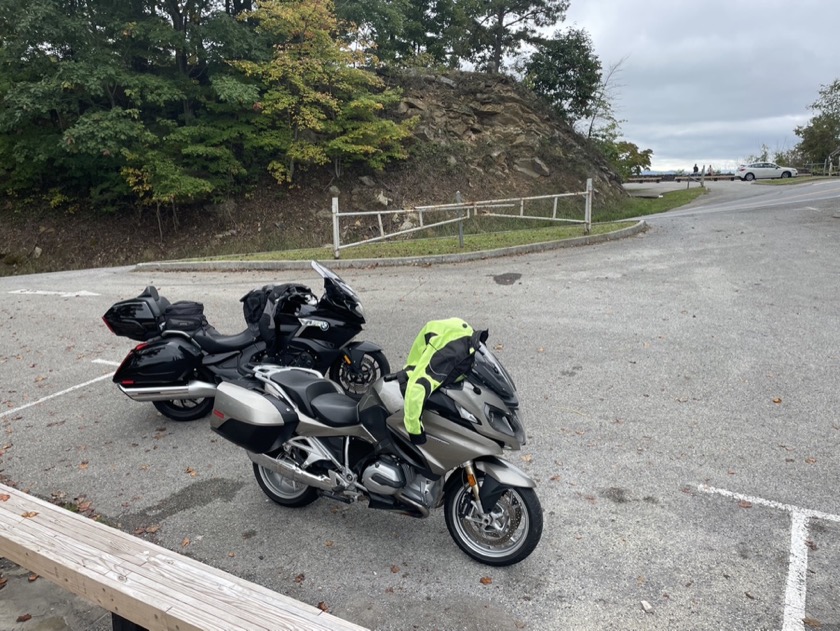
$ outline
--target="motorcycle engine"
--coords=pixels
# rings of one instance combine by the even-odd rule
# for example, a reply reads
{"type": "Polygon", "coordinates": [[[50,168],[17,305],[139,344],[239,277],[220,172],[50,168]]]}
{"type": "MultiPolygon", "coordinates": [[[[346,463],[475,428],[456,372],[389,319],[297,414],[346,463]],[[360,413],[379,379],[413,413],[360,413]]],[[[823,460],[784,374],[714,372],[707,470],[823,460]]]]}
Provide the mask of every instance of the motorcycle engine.
{"type": "Polygon", "coordinates": [[[288,361],[287,365],[295,367],[314,369],[316,362],[315,357],[311,354],[307,352],[301,352],[301,353],[293,357],[288,361]]]}
{"type": "Polygon", "coordinates": [[[393,495],[406,486],[406,477],[402,467],[395,459],[389,456],[386,456],[367,467],[362,474],[362,485],[371,492],[382,495],[393,495]]]}

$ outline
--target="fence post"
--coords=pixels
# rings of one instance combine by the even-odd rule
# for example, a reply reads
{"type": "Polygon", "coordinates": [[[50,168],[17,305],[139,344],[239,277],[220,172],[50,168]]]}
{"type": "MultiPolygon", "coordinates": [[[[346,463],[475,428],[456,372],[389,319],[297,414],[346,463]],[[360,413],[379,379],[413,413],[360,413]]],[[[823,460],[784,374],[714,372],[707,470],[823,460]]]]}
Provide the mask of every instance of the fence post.
{"type": "Polygon", "coordinates": [[[332,200],[332,210],[333,232],[334,259],[340,259],[340,242],[339,219],[339,212],[338,197],[333,195],[332,200]]]}
{"type": "Polygon", "coordinates": [[[589,236],[591,229],[592,204],[594,192],[592,179],[588,178],[586,182],[585,212],[584,234],[589,236]]]}
{"type": "MultiPolygon", "coordinates": [[[[458,223],[458,228],[459,248],[463,249],[464,245],[463,218],[463,207],[458,209],[458,216],[460,220],[458,223]]],[[[462,196],[459,190],[455,194],[455,202],[458,204],[462,204],[463,202],[462,196]]]]}

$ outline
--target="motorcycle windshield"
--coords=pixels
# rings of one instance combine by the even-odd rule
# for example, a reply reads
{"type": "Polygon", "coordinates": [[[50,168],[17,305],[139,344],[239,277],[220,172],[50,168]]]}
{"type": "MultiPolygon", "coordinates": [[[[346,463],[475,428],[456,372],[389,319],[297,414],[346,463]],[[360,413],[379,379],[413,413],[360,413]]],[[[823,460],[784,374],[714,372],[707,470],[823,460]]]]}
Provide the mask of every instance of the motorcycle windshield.
{"type": "Polygon", "coordinates": [[[478,347],[471,372],[480,379],[483,383],[497,394],[505,401],[516,407],[518,402],[515,392],[516,388],[512,379],[504,367],[486,345],[482,342],[478,347]]]}
{"type": "Polygon", "coordinates": [[[325,288],[326,293],[330,301],[339,306],[343,306],[352,313],[362,318],[364,317],[360,299],[358,295],[346,282],[331,270],[316,261],[312,260],[310,266],[324,278],[325,288]]]}

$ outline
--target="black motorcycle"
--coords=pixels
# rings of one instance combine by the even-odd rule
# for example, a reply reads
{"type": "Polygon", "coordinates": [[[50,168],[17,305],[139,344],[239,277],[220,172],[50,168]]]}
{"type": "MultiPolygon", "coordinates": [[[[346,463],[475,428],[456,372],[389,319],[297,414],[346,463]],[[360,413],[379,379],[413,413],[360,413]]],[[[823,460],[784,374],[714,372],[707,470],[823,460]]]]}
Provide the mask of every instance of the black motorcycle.
{"type": "Polygon", "coordinates": [[[256,365],[266,364],[312,368],[338,383],[347,394],[359,399],[376,379],[390,371],[390,366],[380,347],[370,342],[352,340],[363,328],[365,318],[359,297],[339,276],[313,260],[311,266],[324,278],[324,295],[319,299],[306,286],[298,284],[268,285],[250,292],[242,299],[247,328],[237,335],[222,335],[205,319],[202,303],[187,301],[171,303],[150,285],[136,298],[115,303],[102,318],[112,333],[143,342],[128,353],[113,378],[120,390],[135,401],[151,401],[164,416],[177,421],[189,421],[204,417],[212,410],[218,383],[250,375],[256,365]]]}

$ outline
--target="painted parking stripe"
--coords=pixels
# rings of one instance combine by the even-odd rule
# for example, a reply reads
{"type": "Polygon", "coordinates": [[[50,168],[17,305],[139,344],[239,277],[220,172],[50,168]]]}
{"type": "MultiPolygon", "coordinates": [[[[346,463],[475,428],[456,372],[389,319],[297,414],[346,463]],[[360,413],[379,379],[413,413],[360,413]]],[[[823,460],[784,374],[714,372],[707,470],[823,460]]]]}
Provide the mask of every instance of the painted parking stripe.
{"type": "MultiPolygon", "coordinates": [[[[74,391],[85,387],[113,376],[113,371],[106,374],[83,383],[79,384],[29,403],[0,413],[0,418],[16,413],[33,406],[74,391]]],[[[106,360],[96,359],[91,361],[94,363],[118,366],[119,363],[106,360]]]]}
{"type": "Polygon", "coordinates": [[[792,513],[794,512],[803,514],[810,518],[815,518],[840,523],[840,516],[826,513],[819,511],[803,508],[757,497],[737,493],[723,489],[713,487],[706,485],[699,485],[699,490],[704,493],[717,494],[741,501],[742,500],[761,505],[792,513]]]}
{"type": "Polygon", "coordinates": [[[732,492],[727,490],[699,484],[699,490],[704,493],[715,494],[780,510],[791,514],[791,529],[789,563],[789,568],[786,584],[784,603],[784,613],[782,631],[804,631],[805,608],[807,587],[807,579],[809,524],[810,519],[819,519],[840,523],[840,516],[755,497],[732,492]]]}
{"type": "Polygon", "coordinates": [[[72,292],[41,290],[20,289],[18,290],[9,291],[8,294],[29,295],[38,295],[66,297],[82,297],[99,296],[100,294],[84,290],[80,291],[72,292]]]}
{"type": "Polygon", "coordinates": [[[118,362],[107,360],[100,359],[99,359],[92,360],[92,363],[107,365],[117,367],[121,364],[118,362]]]}

